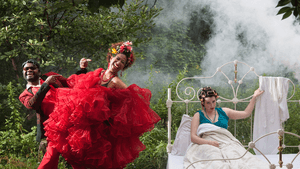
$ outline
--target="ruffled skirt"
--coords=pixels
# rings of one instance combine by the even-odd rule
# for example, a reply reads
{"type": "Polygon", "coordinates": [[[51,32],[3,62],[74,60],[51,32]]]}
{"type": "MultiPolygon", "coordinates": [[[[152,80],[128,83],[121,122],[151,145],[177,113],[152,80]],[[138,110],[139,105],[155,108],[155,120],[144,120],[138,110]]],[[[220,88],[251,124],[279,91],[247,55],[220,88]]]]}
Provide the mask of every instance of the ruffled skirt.
{"type": "Polygon", "coordinates": [[[154,128],[154,124],[158,122],[161,118],[149,107],[151,95],[150,90],[141,88],[136,85],[132,85],[125,89],[111,89],[99,86],[95,88],[81,89],[58,88],[56,91],[56,101],[53,112],[49,114],[49,119],[44,123],[47,139],[51,146],[57,149],[70,164],[75,164],[91,168],[123,168],[129,163],[138,157],[139,153],[145,149],[145,145],[138,138],[145,132],[149,131],[154,128]]]}

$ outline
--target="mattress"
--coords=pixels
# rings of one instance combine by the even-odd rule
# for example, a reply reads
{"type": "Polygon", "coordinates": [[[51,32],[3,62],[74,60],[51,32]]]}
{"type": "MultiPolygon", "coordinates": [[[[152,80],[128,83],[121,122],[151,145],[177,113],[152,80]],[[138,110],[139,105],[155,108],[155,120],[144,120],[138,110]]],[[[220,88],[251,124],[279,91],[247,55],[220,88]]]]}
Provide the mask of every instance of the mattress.
{"type": "MultiPolygon", "coordinates": [[[[168,155],[168,160],[167,169],[183,169],[183,160],[184,156],[180,156],[172,155],[170,152],[168,155]]],[[[297,155],[295,154],[283,154],[283,165],[287,165],[286,164],[291,162],[294,158],[297,155]]],[[[278,165],[279,157],[279,155],[266,155],[268,159],[269,159],[272,164],[278,165]]],[[[300,169],[300,155],[294,160],[293,165],[293,169],[300,169]]],[[[256,155],[258,158],[263,160],[267,162],[267,160],[261,155],[256,155]]],[[[283,166],[282,169],[287,169],[285,168],[287,167],[283,166]]],[[[277,166],[276,169],[278,168],[279,169],[281,167],[277,166]]]]}

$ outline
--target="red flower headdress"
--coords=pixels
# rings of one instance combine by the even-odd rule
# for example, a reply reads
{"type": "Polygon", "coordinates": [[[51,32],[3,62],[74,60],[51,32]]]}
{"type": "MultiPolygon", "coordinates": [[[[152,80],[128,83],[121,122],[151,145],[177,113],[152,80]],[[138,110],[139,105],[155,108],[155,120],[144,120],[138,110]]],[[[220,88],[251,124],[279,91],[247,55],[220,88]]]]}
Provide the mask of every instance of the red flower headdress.
{"type": "Polygon", "coordinates": [[[132,46],[132,42],[131,41],[127,41],[125,42],[119,46],[114,47],[116,48],[111,48],[110,51],[112,54],[116,54],[120,53],[126,55],[127,59],[127,65],[131,65],[134,61],[134,58],[132,50],[133,50],[132,46]]]}

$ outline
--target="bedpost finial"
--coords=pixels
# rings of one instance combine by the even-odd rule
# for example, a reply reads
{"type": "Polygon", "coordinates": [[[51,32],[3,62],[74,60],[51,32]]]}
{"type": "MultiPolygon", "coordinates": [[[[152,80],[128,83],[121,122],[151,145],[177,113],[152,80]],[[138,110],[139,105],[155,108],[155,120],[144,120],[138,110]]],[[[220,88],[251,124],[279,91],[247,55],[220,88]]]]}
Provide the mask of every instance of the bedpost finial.
{"type": "Polygon", "coordinates": [[[276,165],[274,164],[270,164],[269,168],[270,166],[270,169],[276,169],[276,165]]]}
{"type": "Polygon", "coordinates": [[[255,143],[251,141],[250,143],[249,141],[248,147],[253,149],[254,147],[255,149],[255,143]]]}
{"type": "Polygon", "coordinates": [[[284,134],[284,133],[283,129],[278,129],[277,131],[278,135],[283,136],[284,134]]]}
{"type": "Polygon", "coordinates": [[[289,163],[288,162],[286,166],[287,168],[288,169],[292,169],[293,168],[293,164],[289,163]]]}

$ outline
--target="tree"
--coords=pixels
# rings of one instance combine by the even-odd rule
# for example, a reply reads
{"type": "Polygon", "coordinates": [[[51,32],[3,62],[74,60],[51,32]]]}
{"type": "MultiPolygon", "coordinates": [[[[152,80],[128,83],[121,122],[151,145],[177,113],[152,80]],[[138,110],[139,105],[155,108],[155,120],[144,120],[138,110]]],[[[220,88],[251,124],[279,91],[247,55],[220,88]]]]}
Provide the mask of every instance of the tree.
{"type": "Polygon", "coordinates": [[[182,71],[184,67],[187,67],[188,75],[194,75],[201,72],[200,64],[202,60],[205,53],[204,47],[199,44],[194,44],[191,39],[187,34],[190,29],[181,22],[172,22],[168,28],[162,26],[158,26],[151,30],[151,34],[152,38],[151,42],[143,44],[139,47],[138,52],[147,51],[147,54],[142,57],[146,60],[142,60],[136,64],[139,68],[145,71],[148,67],[145,65],[148,64],[149,66],[149,61],[153,66],[154,70],[158,70],[164,73],[170,73],[170,69],[171,71],[177,74],[182,71]]]}
{"type": "Polygon", "coordinates": [[[97,10],[89,5],[97,0],[87,2],[86,0],[71,1],[25,0],[21,1],[17,0],[1,0],[1,9],[0,18],[2,22],[0,38],[0,59],[5,61],[0,64],[10,64],[12,68],[8,69],[6,73],[14,72],[4,75],[6,82],[20,78],[20,69],[18,69],[23,62],[29,58],[33,58],[39,60],[43,66],[47,66],[52,65],[51,70],[62,73],[70,72],[80,57],[91,57],[95,61],[91,68],[98,66],[103,66],[105,58],[106,50],[110,43],[128,39],[132,40],[135,45],[149,40],[149,36],[142,35],[155,25],[153,19],[158,15],[160,10],[155,7],[150,8],[143,0],[137,0],[125,4],[120,1],[113,1],[110,4],[100,0],[97,10]],[[70,69],[65,72],[61,71],[62,67],[70,69]]]}

